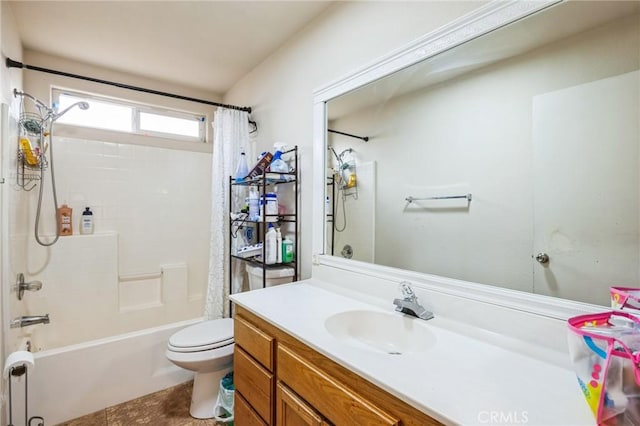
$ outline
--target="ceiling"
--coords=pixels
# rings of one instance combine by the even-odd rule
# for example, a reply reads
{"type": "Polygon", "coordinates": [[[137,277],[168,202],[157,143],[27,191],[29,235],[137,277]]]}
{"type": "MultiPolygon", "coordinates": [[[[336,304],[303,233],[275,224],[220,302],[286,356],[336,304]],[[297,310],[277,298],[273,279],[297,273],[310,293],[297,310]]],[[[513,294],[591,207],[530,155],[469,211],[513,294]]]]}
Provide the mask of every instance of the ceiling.
{"type": "Polygon", "coordinates": [[[23,1],[9,1],[17,23],[18,31],[24,48],[111,69],[223,94],[245,75],[332,4],[328,1],[132,1],[23,1]]]}

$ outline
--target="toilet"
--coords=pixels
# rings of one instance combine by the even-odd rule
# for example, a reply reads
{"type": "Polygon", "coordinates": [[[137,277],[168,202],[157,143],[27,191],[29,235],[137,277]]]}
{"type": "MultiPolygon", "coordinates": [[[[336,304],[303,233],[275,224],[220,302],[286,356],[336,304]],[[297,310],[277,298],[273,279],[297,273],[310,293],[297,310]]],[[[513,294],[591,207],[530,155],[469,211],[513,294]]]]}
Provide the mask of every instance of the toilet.
{"type": "Polygon", "coordinates": [[[206,321],[185,328],[177,332],[170,337],[165,357],[178,366],[195,372],[190,411],[190,415],[195,418],[204,419],[213,417],[221,379],[228,373],[232,371],[234,343],[233,332],[233,319],[226,318],[206,321]]]}

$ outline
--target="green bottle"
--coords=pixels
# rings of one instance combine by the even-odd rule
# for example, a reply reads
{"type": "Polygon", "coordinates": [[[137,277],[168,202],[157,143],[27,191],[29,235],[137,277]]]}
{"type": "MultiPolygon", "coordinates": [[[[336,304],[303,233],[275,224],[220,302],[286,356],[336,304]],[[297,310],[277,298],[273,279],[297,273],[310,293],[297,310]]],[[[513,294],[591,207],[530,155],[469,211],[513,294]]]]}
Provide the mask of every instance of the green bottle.
{"type": "Polygon", "coordinates": [[[282,241],[282,263],[290,263],[294,261],[294,252],[293,241],[287,236],[282,241]]]}

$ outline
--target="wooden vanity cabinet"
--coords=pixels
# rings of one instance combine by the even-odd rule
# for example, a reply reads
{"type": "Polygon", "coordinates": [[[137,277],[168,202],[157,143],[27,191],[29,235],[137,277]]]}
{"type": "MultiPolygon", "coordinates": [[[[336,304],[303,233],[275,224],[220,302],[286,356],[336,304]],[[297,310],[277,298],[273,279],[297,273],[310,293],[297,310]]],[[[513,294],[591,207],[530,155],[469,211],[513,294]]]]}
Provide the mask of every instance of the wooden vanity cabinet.
{"type": "Polygon", "coordinates": [[[236,384],[235,419],[238,426],[255,425],[256,417],[268,425],[286,426],[371,425],[390,426],[395,425],[418,426],[436,426],[440,423],[306,345],[278,328],[254,315],[241,307],[236,306],[235,325],[235,335],[234,380],[236,384]]]}
{"type": "Polygon", "coordinates": [[[234,322],[234,380],[237,397],[234,404],[240,403],[240,409],[235,410],[235,423],[239,425],[272,425],[274,421],[274,389],[275,383],[273,371],[274,365],[274,349],[275,339],[264,332],[253,323],[236,314],[234,322]]]}

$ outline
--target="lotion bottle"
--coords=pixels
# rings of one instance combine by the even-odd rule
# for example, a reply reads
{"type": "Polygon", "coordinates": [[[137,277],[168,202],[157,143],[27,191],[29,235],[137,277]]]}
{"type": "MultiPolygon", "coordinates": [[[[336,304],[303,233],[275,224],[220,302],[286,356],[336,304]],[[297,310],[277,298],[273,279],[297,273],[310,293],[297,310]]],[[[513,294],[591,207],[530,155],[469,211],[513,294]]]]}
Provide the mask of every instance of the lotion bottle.
{"type": "Polygon", "coordinates": [[[82,214],[80,226],[80,234],[93,234],[94,230],[93,214],[89,207],[85,207],[85,209],[82,214]]]}

